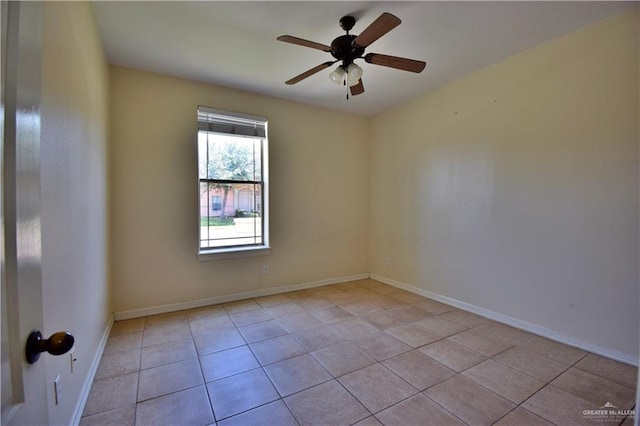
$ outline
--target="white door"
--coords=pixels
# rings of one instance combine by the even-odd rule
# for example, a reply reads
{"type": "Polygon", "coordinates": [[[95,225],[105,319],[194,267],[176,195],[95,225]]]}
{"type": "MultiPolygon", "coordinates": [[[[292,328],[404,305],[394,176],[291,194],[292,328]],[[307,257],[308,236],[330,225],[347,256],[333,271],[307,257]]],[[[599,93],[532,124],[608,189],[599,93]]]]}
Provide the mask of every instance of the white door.
{"type": "Polygon", "coordinates": [[[39,184],[41,175],[39,170],[41,53],[42,7],[40,2],[1,1],[2,53],[2,102],[1,137],[2,173],[0,178],[2,195],[1,256],[1,315],[2,334],[1,347],[1,425],[43,425],[48,423],[46,374],[44,362],[27,363],[24,353],[27,338],[31,331],[42,330],[43,309],[42,305],[39,184]]]}

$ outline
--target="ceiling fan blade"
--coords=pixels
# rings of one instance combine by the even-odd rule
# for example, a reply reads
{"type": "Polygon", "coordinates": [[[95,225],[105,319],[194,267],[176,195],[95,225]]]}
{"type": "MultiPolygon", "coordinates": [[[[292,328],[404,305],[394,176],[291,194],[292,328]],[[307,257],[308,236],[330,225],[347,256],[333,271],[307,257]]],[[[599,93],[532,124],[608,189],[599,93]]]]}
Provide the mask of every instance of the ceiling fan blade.
{"type": "Polygon", "coordinates": [[[331,47],[327,45],[322,44],[292,36],[286,35],[277,37],[277,40],[302,46],[316,49],[321,50],[327,52],[331,52],[331,47]]]}
{"type": "Polygon", "coordinates": [[[418,73],[424,70],[427,62],[381,54],[369,53],[364,58],[367,63],[371,63],[377,65],[418,73]]]}
{"type": "Polygon", "coordinates": [[[364,87],[362,81],[362,79],[360,79],[356,85],[350,87],[350,91],[352,96],[355,96],[364,93],[364,87]]]}
{"type": "Polygon", "coordinates": [[[306,78],[318,72],[331,66],[334,62],[325,62],[307,71],[302,73],[295,77],[285,82],[285,84],[289,85],[293,85],[306,78]]]}
{"type": "Polygon", "coordinates": [[[359,35],[354,39],[353,43],[360,47],[365,48],[374,42],[401,23],[401,20],[392,14],[385,12],[371,24],[359,35]]]}

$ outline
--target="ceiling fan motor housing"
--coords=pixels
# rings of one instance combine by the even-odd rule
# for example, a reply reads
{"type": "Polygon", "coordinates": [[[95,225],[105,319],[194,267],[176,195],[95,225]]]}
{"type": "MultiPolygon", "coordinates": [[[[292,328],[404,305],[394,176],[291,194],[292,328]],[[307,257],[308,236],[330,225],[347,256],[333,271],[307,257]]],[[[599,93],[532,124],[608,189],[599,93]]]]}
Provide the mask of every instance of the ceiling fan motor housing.
{"type": "Polygon", "coordinates": [[[339,36],[331,42],[331,53],[334,58],[343,61],[343,65],[347,66],[348,64],[352,63],[354,59],[361,57],[365,50],[365,49],[354,44],[353,41],[358,36],[346,34],[348,35],[339,36]]]}

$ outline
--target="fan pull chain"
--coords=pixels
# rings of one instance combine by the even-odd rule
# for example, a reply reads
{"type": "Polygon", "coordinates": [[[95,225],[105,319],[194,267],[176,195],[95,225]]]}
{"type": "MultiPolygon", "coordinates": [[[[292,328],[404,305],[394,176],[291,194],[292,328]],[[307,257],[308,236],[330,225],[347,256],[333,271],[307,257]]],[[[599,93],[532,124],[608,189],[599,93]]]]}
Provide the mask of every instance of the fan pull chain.
{"type": "Polygon", "coordinates": [[[347,85],[347,79],[348,78],[344,77],[343,84],[345,86],[347,90],[346,95],[346,99],[349,100],[349,87],[347,85]]]}

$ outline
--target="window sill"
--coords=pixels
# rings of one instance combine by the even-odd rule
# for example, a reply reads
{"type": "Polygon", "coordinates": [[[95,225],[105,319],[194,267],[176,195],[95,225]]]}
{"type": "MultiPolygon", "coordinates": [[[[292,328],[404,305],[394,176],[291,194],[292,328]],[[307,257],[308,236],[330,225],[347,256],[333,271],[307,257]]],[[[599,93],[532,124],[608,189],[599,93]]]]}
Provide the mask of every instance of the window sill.
{"type": "Polygon", "coordinates": [[[249,257],[262,256],[270,254],[271,248],[268,246],[259,246],[255,247],[250,247],[228,248],[216,250],[203,250],[198,252],[197,254],[199,261],[210,261],[230,259],[243,258],[249,257]]]}

